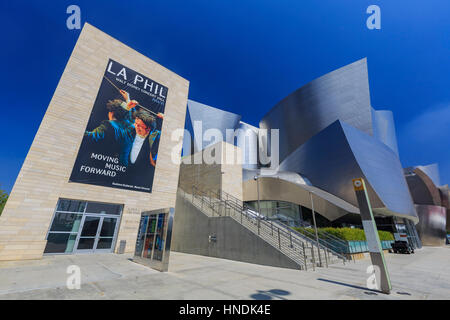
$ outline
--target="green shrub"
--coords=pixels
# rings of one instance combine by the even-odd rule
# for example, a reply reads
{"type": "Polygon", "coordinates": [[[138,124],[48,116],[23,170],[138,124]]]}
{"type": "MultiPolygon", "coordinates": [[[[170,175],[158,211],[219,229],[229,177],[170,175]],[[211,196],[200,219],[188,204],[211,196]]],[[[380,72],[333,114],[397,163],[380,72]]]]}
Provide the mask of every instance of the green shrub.
{"type": "Polygon", "coordinates": [[[393,241],[394,239],[394,237],[392,233],[387,231],[378,231],[379,236],[381,241],[393,241]]]}
{"type": "MultiPolygon", "coordinates": [[[[322,234],[325,232],[345,241],[366,241],[365,233],[364,233],[363,229],[355,228],[337,228],[328,227],[324,228],[318,228],[318,232],[319,238],[327,238],[322,234]]],[[[302,227],[298,228],[292,228],[301,233],[311,237],[315,237],[314,229],[310,228],[305,228],[302,227]]],[[[381,241],[388,240],[395,240],[391,232],[383,231],[378,231],[379,237],[381,241]]]]}
{"type": "Polygon", "coordinates": [[[8,198],[8,194],[3,190],[0,189],[0,216],[2,212],[8,198]]]}

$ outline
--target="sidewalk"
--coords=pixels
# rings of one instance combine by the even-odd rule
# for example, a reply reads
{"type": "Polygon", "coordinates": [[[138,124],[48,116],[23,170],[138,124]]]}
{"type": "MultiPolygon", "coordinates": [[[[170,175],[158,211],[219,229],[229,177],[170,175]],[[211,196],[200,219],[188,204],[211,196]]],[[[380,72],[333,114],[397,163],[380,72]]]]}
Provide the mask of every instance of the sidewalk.
{"type": "Polygon", "coordinates": [[[412,255],[387,254],[386,258],[393,288],[392,295],[386,295],[366,289],[366,270],[370,263],[370,259],[344,264],[336,264],[326,268],[318,268],[314,271],[301,271],[264,266],[221,259],[172,252],[169,272],[161,273],[128,260],[132,256],[109,254],[58,256],[46,256],[41,260],[9,262],[0,262],[0,299],[245,299],[450,299],[450,246],[439,248],[428,247],[417,251],[412,255]],[[82,276],[81,289],[70,290],[66,288],[67,268],[71,265],[79,265],[82,276]]]}

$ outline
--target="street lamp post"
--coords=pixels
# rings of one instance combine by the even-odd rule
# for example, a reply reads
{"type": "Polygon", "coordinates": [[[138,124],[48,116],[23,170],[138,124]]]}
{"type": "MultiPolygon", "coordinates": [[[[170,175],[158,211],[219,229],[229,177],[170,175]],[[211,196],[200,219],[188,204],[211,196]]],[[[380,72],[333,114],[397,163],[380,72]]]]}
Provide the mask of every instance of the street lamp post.
{"type": "Polygon", "coordinates": [[[320,251],[320,245],[317,228],[315,216],[314,204],[313,199],[312,192],[310,192],[311,205],[313,221],[314,225],[315,232],[317,245],[318,250],[319,262],[320,266],[322,266],[320,251]]]}
{"type": "Polygon", "coordinates": [[[254,175],[254,180],[256,180],[257,186],[257,197],[258,215],[258,233],[259,235],[260,221],[260,217],[261,213],[260,206],[260,202],[259,185],[259,177],[257,174],[255,177],[254,175]]]}
{"type": "Polygon", "coordinates": [[[254,176],[254,180],[256,180],[257,186],[257,202],[258,210],[258,214],[262,214],[260,212],[260,201],[259,180],[258,181],[259,177],[260,176],[254,176]]]}

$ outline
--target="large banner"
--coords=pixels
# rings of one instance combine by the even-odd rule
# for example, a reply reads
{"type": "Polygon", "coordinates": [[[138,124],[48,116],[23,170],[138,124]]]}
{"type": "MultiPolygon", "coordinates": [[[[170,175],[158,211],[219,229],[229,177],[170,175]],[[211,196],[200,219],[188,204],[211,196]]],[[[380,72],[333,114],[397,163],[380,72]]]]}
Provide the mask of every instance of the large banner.
{"type": "Polygon", "coordinates": [[[168,92],[168,88],[110,59],[107,65],[84,135],[69,181],[145,192],[151,192],[153,181],[166,99],[168,92]]]}

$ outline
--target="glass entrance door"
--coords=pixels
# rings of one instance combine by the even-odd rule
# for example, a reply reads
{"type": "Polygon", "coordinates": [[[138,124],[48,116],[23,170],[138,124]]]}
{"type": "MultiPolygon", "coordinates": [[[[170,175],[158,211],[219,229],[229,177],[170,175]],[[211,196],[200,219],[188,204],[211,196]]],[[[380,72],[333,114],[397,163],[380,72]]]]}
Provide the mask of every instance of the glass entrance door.
{"type": "Polygon", "coordinates": [[[114,242],[114,238],[117,225],[118,218],[114,217],[92,216],[88,215],[83,218],[81,231],[78,238],[76,246],[76,253],[111,252],[112,246],[114,242]]]}
{"type": "Polygon", "coordinates": [[[114,249],[123,209],[123,205],[107,203],[86,201],[82,200],[59,199],[46,239],[47,243],[43,254],[68,254],[79,253],[110,252],[114,249]]]}
{"type": "Polygon", "coordinates": [[[100,231],[98,235],[97,241],[95,245],[95,251],[105,251],[110,252],[112,248],[114,241],[115,232],[117,224],[117,218],[113,217],[102,217],[101,226],[99,229],[100,231]]]}
{"type": "Polygon", "coordinates": [[[78,241],[76,249],[79,252],[86,251],[84,252],[89,252],[93,251],[96,241],[101,218],[100,217],[86,216],[85,215],[80,235],[78,241]]]}

